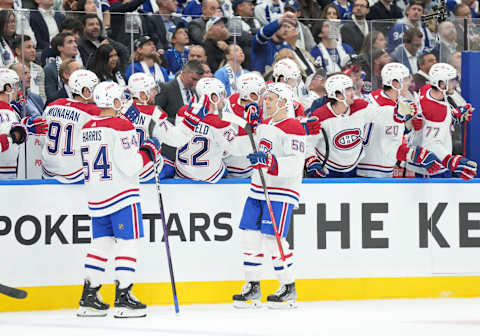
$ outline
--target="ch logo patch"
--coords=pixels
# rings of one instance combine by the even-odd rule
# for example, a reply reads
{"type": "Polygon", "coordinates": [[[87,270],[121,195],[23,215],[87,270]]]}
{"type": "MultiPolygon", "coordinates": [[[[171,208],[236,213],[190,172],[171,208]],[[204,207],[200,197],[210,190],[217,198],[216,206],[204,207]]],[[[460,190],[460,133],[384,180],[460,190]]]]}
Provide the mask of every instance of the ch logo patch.
{"type": "Polygon", "coordinates": [[[124,230],[124,224],[119,223],[121,224],[118,225],[119,229],[120,230],[124,230]]]}
{"type": "Polygon", "coordinates": [[[262,138],[259,143],[259,151],[262,151],[267,153],[271,151],[272,147],[272,142],[264,138],[262,138]]]}
{"type": "Polygon", "coordinates": [[[338,133],[334,136],[333,141],[334,146],[340,150],[348,150],[353,148],[360,144],[362,140],[361,136],[361,132],[359,128],[355,129],[350,129],[344,130],[338,133]]]}

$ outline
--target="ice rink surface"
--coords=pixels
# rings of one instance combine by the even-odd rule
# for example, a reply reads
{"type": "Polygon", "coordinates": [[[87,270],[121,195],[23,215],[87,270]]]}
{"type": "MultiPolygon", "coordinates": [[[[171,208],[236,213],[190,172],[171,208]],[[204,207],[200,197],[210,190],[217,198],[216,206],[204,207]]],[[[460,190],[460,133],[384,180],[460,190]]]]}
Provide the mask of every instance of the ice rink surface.
{"type": "Polygon", "coordinates": [[[180,306],[181,314],[176,316],[172,306],[159,306],[149,307],[149,315],[142,319],[115,319],[111,316],[103,318],[77,318],[73,310],[0,313],[0,336],[19,336],[23,335],[42,336],[132,336],[155,335],[189,336],[204,335],[215,336],[284,335],[314,335],[337,336],[378,335],[387,336],[398,335],[415,336],[446,335],[451,336],[480,335],[480,299],[413,299],[408,300],[331,301],[317,302],[299,302],[299,307],[294,310],[270,310],[265,307],[255,310],[236,310],[229,304],[207,305],[194,305],[180,306]]]}

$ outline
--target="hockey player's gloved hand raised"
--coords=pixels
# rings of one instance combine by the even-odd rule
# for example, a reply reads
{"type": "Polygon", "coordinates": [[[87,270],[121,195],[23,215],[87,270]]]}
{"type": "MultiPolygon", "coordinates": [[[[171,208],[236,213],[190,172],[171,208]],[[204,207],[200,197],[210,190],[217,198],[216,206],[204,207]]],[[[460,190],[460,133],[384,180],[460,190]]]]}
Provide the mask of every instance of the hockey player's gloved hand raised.
{"type": "Polygon", "coordinates": [[[274,155],[270,153],[266,153],[262,151],[258,151],[260,152],[251,153],[247,155],[247,157],[250,161],[251,165],[252,168],[256,169],[267,168],[268,173],[275,175],[278,173],[278,164],[277,160],[274,155]]]}
{"type": "Polygon", "coordinates": [[[244,118],[247,122],[249,124],[253,127],[255,127],[262,122],[261,121],[260,109],[257,103],[253,102],[251,102],[245,106],[244,118]]]}
{"type": "Polygon", "coordinates": [[[124,113],[124,116],[132,123],[134,123],[136,121],[140,114],[140,112],[137,108],[137,107],[132,104],[128,108],[124,113]]]}
{"type": "Polygon", "coordinates": [[[300,120],[301,123],[305,130],[307,135],[315,135],[320,133],[321,128],[321,124],[318,118],[319,117],[313,116],[315,117],[305,117],[301,119],[300,120]]]}
{"type": "Polygon", "coordinates": [[[27,128],[24,124],[20,123],[13,123],[11,127],[9,134],[14,144],[21,144],[25,142],[27,138],[28,134],[28,132],[27,128]]]}
{"type": "Polygon", "coordinates": [[[411,121],[413,129],[416,131],[421,130],[423,126],[423,116],[421,113],[417,113],[412,119],[411,121]]]}
{"type": "Polygon", "coordinates": [[[413,116],[417,114],[418,110],[418,108],[414,101],[408,100],[400,101],[400,99],[394,109],[394,120],[398,122],[406,122],[412,118],[413,116]]]}
{"type": "Polygon", "coordinates": [[[315,156],[310,156],[306,161],[306,167],[307,177],[326,177],[329,173],[327,168],[323,167],[322,169],[322,164],[319,159],[315,156]]]}
{"type": "Polygon", "coordinates": [[[158,139],[154,137],[148,139],[141,145],[140,150],[146,152],[149,157],[151,161],[156,162],[157,154],[161,153],[160,152],[161,145],[158,139]]]}
{"type": "Polygon", "coordinates": [[[209,98],[205,95],[197,101],[194,96],[187,109],[184,113],[184,118],[183,123],[189,128],[193,131],[200,122],[205,118],[208,113],[209,109],[209,98]]]}
{"type": "Polygon", "coordinates": [[[447,155],[443,161],[444,166],[453,172],[459,174],[462,179],[466,180],[470,180],[476,176],[477,164],[476,162],[472,161],[467,158],[460,155],[447,155]]]}
{"type": "Polygon", "coordinates": [[[35,134],[39,135],[46,134],[48,130],[48,124],[45,118],[37,117],[31,116],[33,117],[26,117],[22,119],[22,122],[26,127],[29,133],[35,134]]]}
{"type": "Polygon", "coordinates": [[[472,115],[475,109],[469,104],[465,104],[467,105],[460,107],[457,109],[460,115],[460,122],[470,122],[472,118],[472,115]]]}

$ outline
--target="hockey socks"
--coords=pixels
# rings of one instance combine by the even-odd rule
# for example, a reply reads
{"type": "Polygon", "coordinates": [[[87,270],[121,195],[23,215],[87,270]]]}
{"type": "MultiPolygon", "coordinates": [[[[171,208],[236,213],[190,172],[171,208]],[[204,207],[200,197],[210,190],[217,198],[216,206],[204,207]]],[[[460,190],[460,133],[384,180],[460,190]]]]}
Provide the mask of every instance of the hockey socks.
{"type": "Polygon", "coordinates": [[[112,251],[115,243],[113,237],[100,237],[92,240],[91,246],[87,253],[84,266],[85,270],[86,279],[88,280],[92,287],[98,287],[102,282],[108,259],[109,251],[112,251]]]}

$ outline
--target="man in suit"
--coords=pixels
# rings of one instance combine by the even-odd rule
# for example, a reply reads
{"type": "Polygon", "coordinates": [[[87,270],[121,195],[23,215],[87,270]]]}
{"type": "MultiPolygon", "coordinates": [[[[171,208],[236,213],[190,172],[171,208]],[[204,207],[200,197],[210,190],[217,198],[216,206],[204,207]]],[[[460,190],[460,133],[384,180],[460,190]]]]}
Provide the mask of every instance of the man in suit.
{"type": "Polygon", "coordinates": [[[369,4],[368,0],[355,0],[354,4],[353,9],[352,21],[348,21],[342,26],[341,31],[342,41],[347,44],[351,46],[354,50],[356,54],[360,54],[361,48],[362,48],[365,36],[369,33],[369,26],[366,20],[366,17],[369,12],[369,4]]]}
{"type": "Polygon", "coordinates": [[[397,46],[393,52],[391,53],[391,57],[397,62],[404,64],[409,70],[412,75],[417,72],[417,55],[421,48],[423,44],[422,40],[423,36],[422,32],[416,28],[409,28],[404,34],[403,39],[403,43],[397,46]]]}
{"type": "Polygon", "coordinates": [[[44,106],[42,99],[39,95],[34,93],[30,91],[30,82],[31,78],[30,71],[29,67],[23,66],[21,63],[11,64],[10,69],[15,71],[19,77],[24,89],[24,93],[26,101],[22,111],[20,117],[38,116],[43,114],[43,110],[44,106]]]}
{"type": "MultiPolygon", "coordinates": [[[[205,73],[201,63],[196,60],[191,60],[186,63],[180,74],[175,79],[160,86],[160,91],[155,100],[156,105],[166,112],[171,123],[175,124],[175,120],[178,111],[182,106],[187,105],[192,97],[196,94],[194,90],[197,82],[202,76],[205,73]]],[[[175,161],[176,149],[164,144],[162,147],[162,153],[169,159],[175,161]]]]}
{"type": "Polygon", "coordinates": [[[429,76],[428,74],[432,65],[438,62],[435,54],[431,53],[425,53],[418,57],[418,61],[417,62],[418,66],[418,70],[413,77],[413,81],[415,86],[414,91],[418,92],[419,89],[429,82],[429,76]]]}
{"type": "Polygon", "coordinates": [[[72,94],[70,89],[68,86],[68,82],[71,74],[77,70],[83,69],[82,68],[81,64],[77,62],[73,59],[68,59],[63,61],[60,67],[59,72],[59,76],[61,84],[57,92],[47,101],[46,106],[57,99],[64,98],[72,98],[72,94]]]}
{"type": "Polygon", "coordinates": [[[64,15],[59,12],[55,12],[52,8],[54,0],[35,0],[38,6],[38,11],[32,11],[30,14],[30,25],[35,35],[36,40],[37,44],[37,50],[42,50],[50,46],[50,42],[53,37],[59,33],[61,22],[65,19],[64,15]]]}

